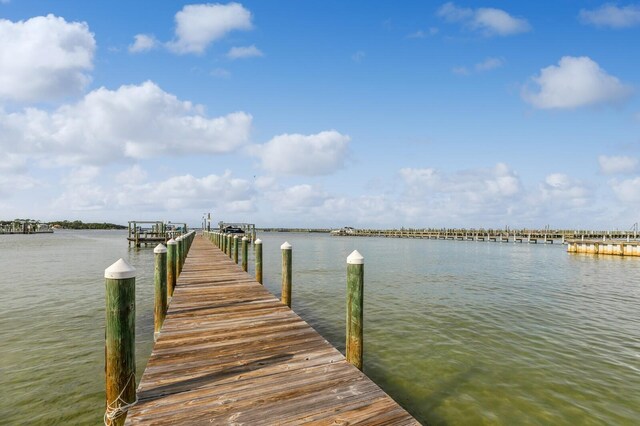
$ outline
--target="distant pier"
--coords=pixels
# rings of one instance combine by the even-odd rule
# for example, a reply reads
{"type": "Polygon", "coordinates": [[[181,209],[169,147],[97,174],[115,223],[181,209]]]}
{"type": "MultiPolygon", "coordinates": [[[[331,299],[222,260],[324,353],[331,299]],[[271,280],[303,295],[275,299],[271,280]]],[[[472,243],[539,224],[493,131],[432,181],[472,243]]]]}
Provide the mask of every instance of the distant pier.
{"type": "Polygon", "coordinates": [[[127,238],[129,245],[133,244],[137,247],[141,247],[141,245],[165,243],[170,239],[188,232],[188,228],[186,223],[178,223],[159,221],[128,221],[128,234],[127,238]]]}
{"type": "Polygon", "coordinates": [[[373,237],[396,238],[408,238],[465,241],[476,241],[508,243],[551,244],[557,243],[564,244],[569,241],[582,240],[638,240],[638,230],[624,231],[560,230],[544,229],[499,230],[493,229],[390,229],[384,230],[343,228],[330,233],[335,236],[373,237]]]}
{"type": "Polygon", "coordinates": [[[48,223],[42,223],[38,221],[24,220],[17,220],[10,222],[0,222],[0,234],[38,234],[53,233],[54,231],[48,223]]]}

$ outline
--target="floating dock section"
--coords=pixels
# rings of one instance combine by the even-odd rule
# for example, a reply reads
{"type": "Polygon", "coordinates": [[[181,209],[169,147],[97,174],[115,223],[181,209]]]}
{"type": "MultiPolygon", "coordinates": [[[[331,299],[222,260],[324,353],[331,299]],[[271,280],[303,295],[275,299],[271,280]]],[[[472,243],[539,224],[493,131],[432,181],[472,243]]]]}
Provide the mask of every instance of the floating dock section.
{"type": "Polygon", "coordinates": [[[640,241],[624,240],[567,240],[567,252],[572,253],[604,254],[605,255],[632,256],[640,256],[640,241]]]}
{"type": "Polygon", "coordinates": [[[137,390],[138,402],[130,408],[126,420],[127,425],[151,424],[156,425],[199,424],[228,425],[288,425],[311,424],[336,425],[420,425],[409,414],[356,367],[347,362],[344,356],[288,307],[282,303],[231,259],[206,239],[196,236],[179,278],[165,319],[137,390]]]}

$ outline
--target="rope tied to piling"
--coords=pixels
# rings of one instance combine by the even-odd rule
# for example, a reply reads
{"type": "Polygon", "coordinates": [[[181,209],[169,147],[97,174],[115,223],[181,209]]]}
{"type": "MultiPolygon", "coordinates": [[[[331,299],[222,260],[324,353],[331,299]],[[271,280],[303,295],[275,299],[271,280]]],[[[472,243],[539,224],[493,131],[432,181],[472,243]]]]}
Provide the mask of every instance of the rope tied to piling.
{"type": "Polygon", "coordinates": [[[133,407],[138,401],[137,392],[136,392],[134,402],[128,403],[122,399],[122,397],[128,386],[133,376],[135,384],[135,373],[132,373],[126,383],[122,390],[116,399],[110,403],[107,404],[106,410],[103,418],[105,426],[110,426],[112,421],[128,412],[129,408],[133,407]]]}

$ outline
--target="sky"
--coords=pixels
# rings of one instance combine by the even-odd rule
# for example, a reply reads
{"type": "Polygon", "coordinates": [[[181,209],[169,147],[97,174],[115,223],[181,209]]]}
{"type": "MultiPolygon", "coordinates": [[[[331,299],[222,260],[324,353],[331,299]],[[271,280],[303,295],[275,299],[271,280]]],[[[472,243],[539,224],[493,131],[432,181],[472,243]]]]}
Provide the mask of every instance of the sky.
{"type": "Polygon", "coordinates": [[[165,1],[111,2],[0,0],[0,219],[74,220],[125,223],[129,220],[164,220],[201,225],[203,214],[211,212],[212,221],[249,222],[261,227],[331,227],[388,228],[411,227],[630,229],[640,218],[640,3],[564,0],[529,2],[489,1],[303,1],[289,0],[200,3],[165,1]]]}

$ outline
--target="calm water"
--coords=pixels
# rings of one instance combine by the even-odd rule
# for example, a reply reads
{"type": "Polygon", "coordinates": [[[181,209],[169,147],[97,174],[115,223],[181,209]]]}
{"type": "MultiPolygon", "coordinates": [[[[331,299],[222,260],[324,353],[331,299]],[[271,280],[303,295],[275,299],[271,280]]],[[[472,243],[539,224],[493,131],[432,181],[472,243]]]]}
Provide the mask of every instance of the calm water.
{"type": "MultiPolygon", "coordinates": [[[[279,296],[280,270],[280,244],[288,239],[294,249],[293,308],[339,349],[344,350],[345,257],[356,247],[365,257],[365,372],[424,424],[637,424],[640,409],[640,258],[568,255],[564,247],[472,242],[330,237],[324,234],[261,234],[264,244],[265,286],[279,296]]],[[[103,269],[122,256],[139,270],[137,281],[137,349],[139,373],[143,371],[152,341],[152,249],[128,250],[123,232],[59,232],[53,235],[0,236],[0,390],[0,424],[69,422],[99,425],[103,410],[103,348],[104,296],[103,269]]]]}

